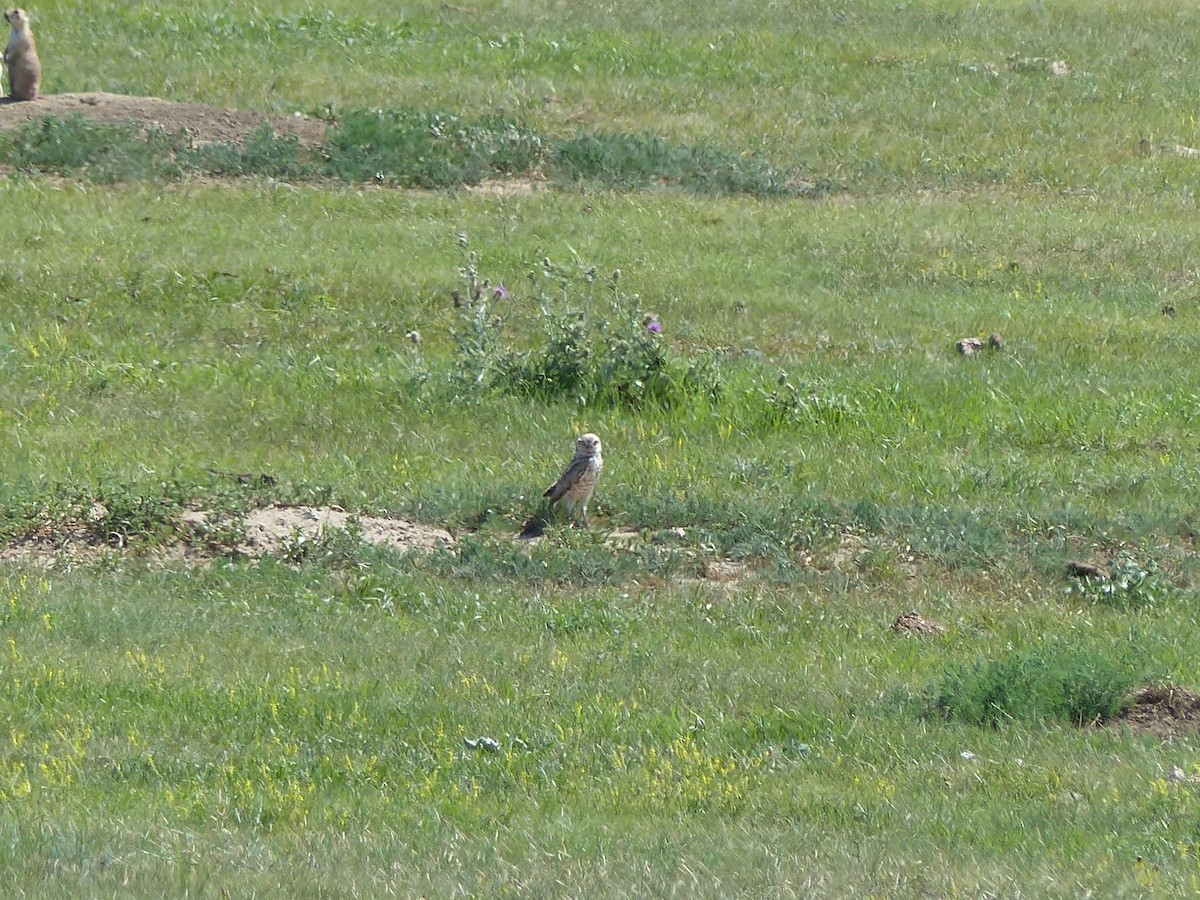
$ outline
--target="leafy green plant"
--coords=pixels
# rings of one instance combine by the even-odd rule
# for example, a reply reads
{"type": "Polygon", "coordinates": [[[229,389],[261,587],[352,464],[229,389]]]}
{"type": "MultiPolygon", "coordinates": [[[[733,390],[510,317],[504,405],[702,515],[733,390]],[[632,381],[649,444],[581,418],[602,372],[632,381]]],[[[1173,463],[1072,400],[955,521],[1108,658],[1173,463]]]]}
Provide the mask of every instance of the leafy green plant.
{"type": "Polygon", "coordinates": [[[1067,588],[1068,594],[1082,597],[1092,602],[1123,610],[1139,610],[1153,606],[1171,597],[1177,590],[1152,559],[1144,565],[1131,557],[1122,557],[1111,561],[1107,576],[1081,578],[1067,588]]]}
{"type": "Polygon", "coordinates": [[[159,539],[173,531],[172,517],[181,509],[179,499],[167,493],[146,493],[122,484],[101,486],[84,517],[88,531],[104,542],[123,546],[131,539],[159,539]]]}
{"type": "Polygon", "coordinates": [[[452,376],[459,386],[469,391],[477,391],[491,385],[504,361],[505,351],[502,335],[504,319],[493,312],[492,305],[494,293],[490,283],[480,277],[478,253],[469,247],[469,239],[465,233],[458,233],[457,242],[463,256],[463,263],[458,273],[460,287],[452,292],[456,308],[460,311],[457,326],[451,333],[455,349],[452,376]]]}
{"type": "Polygon", "coordinates": [[[294,565],[320,565],[332,570],[354,570],[360,568],[363,554],[363,545],[361,535],[361,524],[356,517],[347,519],[346,528],[329,528],[316,535],[310,534],[297,527],[280,543],[279,560],[294,565]]]}

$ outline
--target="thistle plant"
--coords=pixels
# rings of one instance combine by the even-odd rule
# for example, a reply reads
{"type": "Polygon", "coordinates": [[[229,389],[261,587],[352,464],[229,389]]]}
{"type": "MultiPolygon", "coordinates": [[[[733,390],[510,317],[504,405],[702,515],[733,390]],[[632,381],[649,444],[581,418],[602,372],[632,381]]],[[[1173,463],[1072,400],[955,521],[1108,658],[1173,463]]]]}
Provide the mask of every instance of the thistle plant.
{"type": "Polygon", "coordinates": [[[504,321],[491,311],[492,295],[487,281],[480,278],[478,253],[470,248],[469,240],[465,232],[460,232],[455,238],[464,258],[458,274],[460,286],[453,291],[455,305],[461,312],[458,326],[453,333],[455,348],[453,380],[461,387],[477,391],[490,385],[500,365],[502,352],[500,334],[504,321]]]}
{"type": "Polygon", "coordinates": [[[670,406],[688,397],[718,394],[721,387],[716,367],[708,358],[681,359],[670,351],[658,314],[644,312],[641,295],[623,290],[621,270],[602,276],[595,266],[576,259],[568,266],[545,257],[528,272],[530,294],[538,308],[529,339],[516,346],[505,336],[506,321],[491,311],[492,301],[510,299],[512,294],[501,282],[494,286],[480,275],[479,260],[463,234],[458,242],[465,255],[455,302],[463,312],[456,335],[456,374],[461,384],[527,397],[572,400],[582,405],[670,406]]]}

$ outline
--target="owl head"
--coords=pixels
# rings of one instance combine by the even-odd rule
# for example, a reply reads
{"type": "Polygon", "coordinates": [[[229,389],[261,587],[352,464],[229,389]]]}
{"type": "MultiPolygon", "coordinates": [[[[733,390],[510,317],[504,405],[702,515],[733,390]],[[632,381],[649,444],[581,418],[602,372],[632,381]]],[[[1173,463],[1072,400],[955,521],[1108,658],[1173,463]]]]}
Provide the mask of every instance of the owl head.
{"type": "Polygon", "coordinates": [[[597,455],[601,452],[601,440],[595,433],[585,433],[577,438],[576,445],[576,453],[590,456],[597,455]]]}

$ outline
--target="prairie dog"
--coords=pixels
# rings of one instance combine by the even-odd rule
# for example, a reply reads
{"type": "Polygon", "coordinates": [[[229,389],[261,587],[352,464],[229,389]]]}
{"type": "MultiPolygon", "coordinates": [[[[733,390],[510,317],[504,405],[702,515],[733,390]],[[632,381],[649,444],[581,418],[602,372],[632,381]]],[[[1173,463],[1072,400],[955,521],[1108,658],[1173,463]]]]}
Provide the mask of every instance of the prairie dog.
{"type": "Polygon", "coordinates": [[[4,61],[7,68],[9,96],[16,100],[29,101],[37,99],[40,83],[41,69],[31,28],[29,14],[21,8],[11,8],[4,13],[4,18],[11,26],[11,33],[4,52],[4,61]]]}

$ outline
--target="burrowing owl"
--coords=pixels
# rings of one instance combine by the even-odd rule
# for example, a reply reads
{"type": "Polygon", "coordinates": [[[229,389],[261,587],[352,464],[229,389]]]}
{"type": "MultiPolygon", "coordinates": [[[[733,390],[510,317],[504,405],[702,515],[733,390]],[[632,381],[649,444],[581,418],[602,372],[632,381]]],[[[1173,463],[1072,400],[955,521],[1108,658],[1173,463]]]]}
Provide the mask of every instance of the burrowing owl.
{"type": "Polygon", "coordinates": [[[594,490],[595,484],[603,466],[600,437],[592,433],[585,433],[576,439],[576,449],[574,457],[556,483],[545,491],[543,496],[548,497],[553,504],[561,499],[565,501],[569,515],[574,516],[575,510],[579,508],[581,520],[586,528],[587,522],[586,515],[588,503],[594,490]]]}

